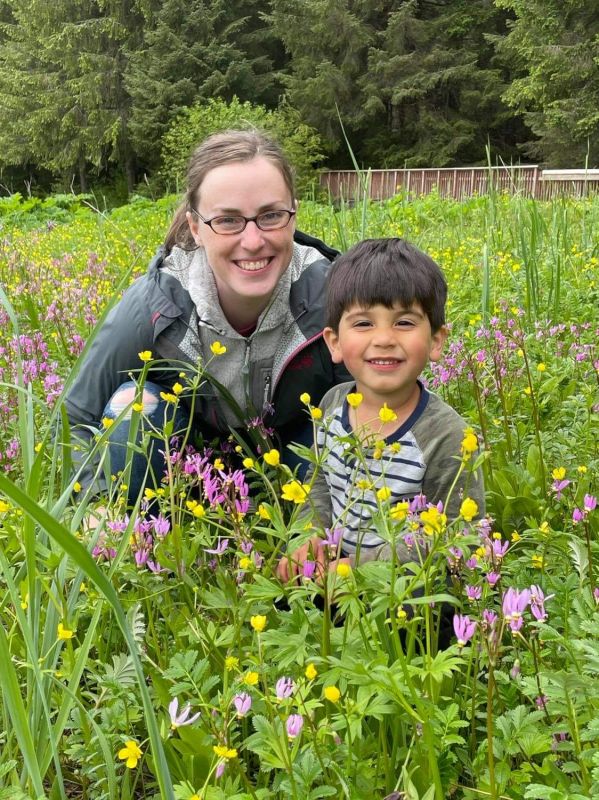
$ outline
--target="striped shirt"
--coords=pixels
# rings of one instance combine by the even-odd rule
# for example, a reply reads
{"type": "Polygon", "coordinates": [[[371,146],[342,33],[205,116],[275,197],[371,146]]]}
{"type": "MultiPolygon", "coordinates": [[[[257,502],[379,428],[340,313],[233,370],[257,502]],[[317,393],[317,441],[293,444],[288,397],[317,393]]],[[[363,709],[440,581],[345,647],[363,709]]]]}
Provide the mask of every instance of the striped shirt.
{"type": "MultiPolygon", "coordinates": [[[[399,502],[411,501],[416,495],[425,494],[429,503],[445,502],[460,466],[460,446],[467,423],[449,406],[422,386],[417,407],[399,429],[377,443],[359,443],[352,429],[346,395],[355,389],[354,384],[343,384],[329,391],[321,403],[324,412],[323,425],[318,428],[316,442],[323,459],[322,465],[318,470],[311,497],[323,525],[343,528],[342,554],[353,555],[359,547],[364,559],[381,557],[381,547],[386,542],[377,532],[377,510],[381,505],[377,492],[387,510],[399,502]]],[[[449,519],[457,517],[464,487],[477,502],[480,510],[484,514],[484,490],[478,478],[464,475],[453,490],[449,507],[445,509],[449,519]]]]}

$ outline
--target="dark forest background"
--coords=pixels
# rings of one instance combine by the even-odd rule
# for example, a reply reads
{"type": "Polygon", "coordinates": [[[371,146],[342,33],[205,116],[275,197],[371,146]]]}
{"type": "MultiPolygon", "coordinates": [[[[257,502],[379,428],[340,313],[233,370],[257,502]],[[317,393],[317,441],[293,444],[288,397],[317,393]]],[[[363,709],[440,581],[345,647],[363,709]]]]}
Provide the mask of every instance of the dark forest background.
{"type": "Polygon", "coordinates": [[[343,168],[352,165],[344,133],[359,164],[371,167],[444,167],[486,163],[488,146],[494,161],[538,163],[549,167],[599,165],[599,2],[591,0],[247,0],[0,0],[0,191],[85,191],[102,185],[125,198],[132,192],[177,190],[191,145],[214,127],[238,120],[267,121],[303,160],[299,171],[314,167],[343,168]]]}

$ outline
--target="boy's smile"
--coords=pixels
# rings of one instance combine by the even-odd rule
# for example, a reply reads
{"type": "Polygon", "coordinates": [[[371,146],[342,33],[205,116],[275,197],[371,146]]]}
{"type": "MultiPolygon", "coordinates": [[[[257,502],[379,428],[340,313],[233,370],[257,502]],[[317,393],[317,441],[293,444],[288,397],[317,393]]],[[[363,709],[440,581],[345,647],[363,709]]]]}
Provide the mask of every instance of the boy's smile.
{"type": "Polygon", "coordinates": [[[428,362],[439,359],[446,336],[446,331],[443,327],[433,335],[429,319],[417,302],[406,308],[397,303],[391,308],[381,305],[369,306],[353,305],[342,314],[337,334],[330,328],[325,329],[324,336],[335,364],[343,362],[356,381],[356,388],[370,405],[382,406],[384,402],[396,410],[412,400],[417,387],[417,379],[428,362]]]}

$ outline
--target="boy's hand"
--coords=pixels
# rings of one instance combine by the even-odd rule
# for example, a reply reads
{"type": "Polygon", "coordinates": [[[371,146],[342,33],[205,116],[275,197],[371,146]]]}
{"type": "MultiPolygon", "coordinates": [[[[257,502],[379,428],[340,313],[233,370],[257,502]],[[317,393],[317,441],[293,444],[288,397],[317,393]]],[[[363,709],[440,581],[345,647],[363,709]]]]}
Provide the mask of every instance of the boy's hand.
{"type": "Polygon", "coordinates": [[[325,545],[323,540],[315,536],[298,548],[288,556],[283,557],[279,562],[276,569],[276,575],[282,582],[286,583],[295,578],[303,574],[303,566],[305,561],[312,561],[316,562],[315,577],[323,576],[325,561],[325,545]]]}

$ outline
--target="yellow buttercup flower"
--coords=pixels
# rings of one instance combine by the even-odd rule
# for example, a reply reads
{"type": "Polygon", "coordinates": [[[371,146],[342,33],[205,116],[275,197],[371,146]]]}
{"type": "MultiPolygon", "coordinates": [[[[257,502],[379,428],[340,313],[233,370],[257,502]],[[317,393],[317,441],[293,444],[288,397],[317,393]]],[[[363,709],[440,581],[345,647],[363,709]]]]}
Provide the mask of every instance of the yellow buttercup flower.
{"type": "Polygon", "coordinates": [[[270,512],[265,505],[261,503],[258,507],[257,512],[259,517],[264,520],[270,520],[271,518],[270,512]]]}
{"type": "Polygon", "coordinates": [[[331,685],[333,686],[328,686],[324,688],[323,694],[326,699],[333,703],[337,703],[341,697],[341,693],[337,686],[331,685]]]}
{"type": "Polygon", "coordinates": [[[409,507],[409,503],[406,501],[400,501],[393,506],[390,510],[390,515],[392,519],[398,522],[402,522],[407,518],[409,507]]]}
{"type": "Polygon", "coordinates": [[[201,519],[202,518],[206,515],[206,511],[203,506],[202,506],[198,504],[192,509],[192,513],[194,517],[201,519]]]}
{"type": "Polygon", "coordinates": [[[253,615],[250,619],[250,623],[252,628],[258,633],[263,632],[265,628],[267,623],[267,619],[265,615],[253,615]]]}
{"type": "Polygon", "coordinates": [[[577,470],[579,474],[584,474],[588,471],[588,467],[585,465],[581,465],[577,467],[577,470]]]}
{"type": "Polygon", "coordinates": [[[356,485],[360,490],[365,491],[370,490],[368,489],[372,488],[372,484],[369,480],[365,479],[360,479],[356,481],[356,485]]]}
{"type": "Polygon", "coordinates": [[[546,371],[546,365],[542,362],[537,365],[537,371],[542,372],[546,371]]]}
{"type": "Polygon", "coordinates": [[[319,420],[321,419],[323,415],[323,411],[319,408],[313,408],[311,409],[310,410],[310,414],[313,420],[319,420]]]}
{"type": "Polygon", "coordinates": [[[68,629],[64,627],[62,623],[58,623],[57,633],[58,639],[64,641],[72,639],[76,633],[72,630],[68,629]]]}
{"type": "Polygon", "coordinates": [[[162,399],[166,402],[174,403],[177,402],[177,398],[175,394],[161,391],[160,394],[161,399],[162,399]]]}
{"type": "Polygon", "coordinates": [[[172,388],[172,392],[177,396],[181,394],[184,390],[184,388],[180,383],[176,382],[173,386],[172,388]]]}
{"type": "Polygon", "coordinates": [[[311,488],[309,484],[301,484],[298,480],[294,480],[282,486],[282,493],[281,495],[282,499],[299,504],[304,503],[309,493],[311,488]]]}
{"type": "Polygon", "coordinates": [[[388,423],[397,420],[397,414],[384,403],[383,407],[379,411],[379,418],[382,423],[388,423]]]}
{"type": "Polygon", "coordinates": [[[357,408],[362,403],[363,399],[363,395],[358,392],[354,393],[349,393],[347,396],[347,401],[350,407],[357,408]]]}
{"type": "Polygon", "coordinates": [[[216,341],[211,344],[210,349],[213,355],[218,356],[225,354],[227,350],[226,346],[222,345],[220,341],[216,341]]]}
{"type": "Polygon", "coordinates": [[[424,526],[424,532],[429,535],[443,533],[445,529],[447,521],[446,515],[438,511],[436,507],[431,508],[421,512],[420,518],[424,526]]]}
{"type": "Polygon", "coordinates": [[[244,677],[243,680],[244,683],[249,686],[254,686],[258,683],[259,679],[259,673],[254,671],[248,671],[244,677]]]}
{"type": "Polygon", "coordinates": [[[248,469],[252,469],[254,466],[254,461],[251,457],[247,457],[243,459],[242,464],[244,468],[248,469]]]}
{"type": "Polygon", "coordinates": [[[266,463],[274,468],[280,464],[280,454],[277,449],[273,449],[263,454],[265,455],[263,457],[266,463]]]}
{"type": "Polygon", "coordinates": [[[342,578],[346,578],[350,575],[352,570],[350,565],[346,563],[339,563],[336,568],[336,572],[338,576],[342,578]]]}
{"type": "Polygon", "coordinates": [[[464,462],[465,461],[469,460],[471,456],[478,448],[478,443],[477,436],[471,427],[464,430],[464,437],[461,444],[461,451],[464,462]]]}
{"type": "Polygon", "coordinates": [[[8,512],[10,508],[9,504],[2,500],[0,500],[0,513],[4,513],[8,512]]]}
{"type": "Polygon", "coordinates": [[[237,750],[234,748],[229,748],[225,745],[213,745],[213,750],[219,758],[223,758],[227,760],[232,759],[237,757],[237,750]]]}
{"type": "Polygon", "coordinates": [[[107,417],[103,417],[102,420],[102,424],[105,429],[109,428],[113,425],[114,421],[112,418],[107,417]]]}
{"type": "Polygon", "coordinates": [[[475,517],[478,512],[478,505],[473,499],[469,498],[465,498],[461,504],[460,509],[460,514],[466,522],[470,522],[475,517]]]}
{"type": "Polygon", "coordinates": [[[318,673],[316,668],[313,663],[309,663],[305,670],[305,675],[308,680],[314,680],[318,673]]]}
{"type": "Polygon", "coordinates": [[[148,362],[153,358],[152,353],[149,349],[144,351],[138,353],[138,355],[139,359],[143,362],[148,362]]]}
{"type": "Polygon", "coordinates": [[[521,537],[519,533],[515,531],[511,534],[511,540],[514,544],[515,543],[521,540],[521,537]]]}
{"type": "Polygon", "coordinates": [[[552,478],[555,480],[560,480],[564,479],[566,474],[566,470],[565,467],[559,467],[552,470],[552,478]]]}
{"type": "Polygon", "coordinates": [[[76,481],[73,486],[73,491],[74,493],[78,493],[80,492],[82,488],[81,484],[77,481],[76,481]]]}
{"type": "Polygon", "coordinates": [[[225,668],[227,671],[231,671],[239,666],[239,659],[234,656],[227,656],[225,659],[225,668]]]}
{"type": "Polygon", "coordinates": [[[143,411],[143,404],[138,402],[134,403],[133,403],[132,407],[133,411],[140,413],[143,411]]]}
{"type": "Polygon", "coordinates": [[[142,756],[142,751],[138,745],[134,740],[128,740],[123,748],[118,753],[118,758],[126,762],[126,768],[133,769],[136,767],[139,760],[142,756]]]}
{"type": "Polygon", "coordinates": [[[253,563],[252,559],[246,556],[244,556],[239,559],[239,568],[244,571],[248,570],[252,567],[253,563]]]}
{"type": "Polygon", "coordinates": [[[300,400],[303,404],[308,405],[310,404],[311,400],[311,399],[310,395],[306,392],[305,392],[300,395],[300,400]]]}
{"type": "Polygon", "coordinates": [[[391,495],[391,490],[387,487],[381,487],[376,493],[377,498],[382,502],[383,502],[389,499],[391,495]]]}
{"type": "Polygon", "coordinates": [[[225,466],[224,463],[221,458],[216,458],[214,461],[213,465],[215,469],[220,470],[224,470],[225,466]]]}
{"type": "Polygon", "coordinates": [[[531,558],[531,563],[534,568],[538,569],[542,569],[544,565],[544,559],[542,555],[538,554],[533,554],[531,558]]]}

